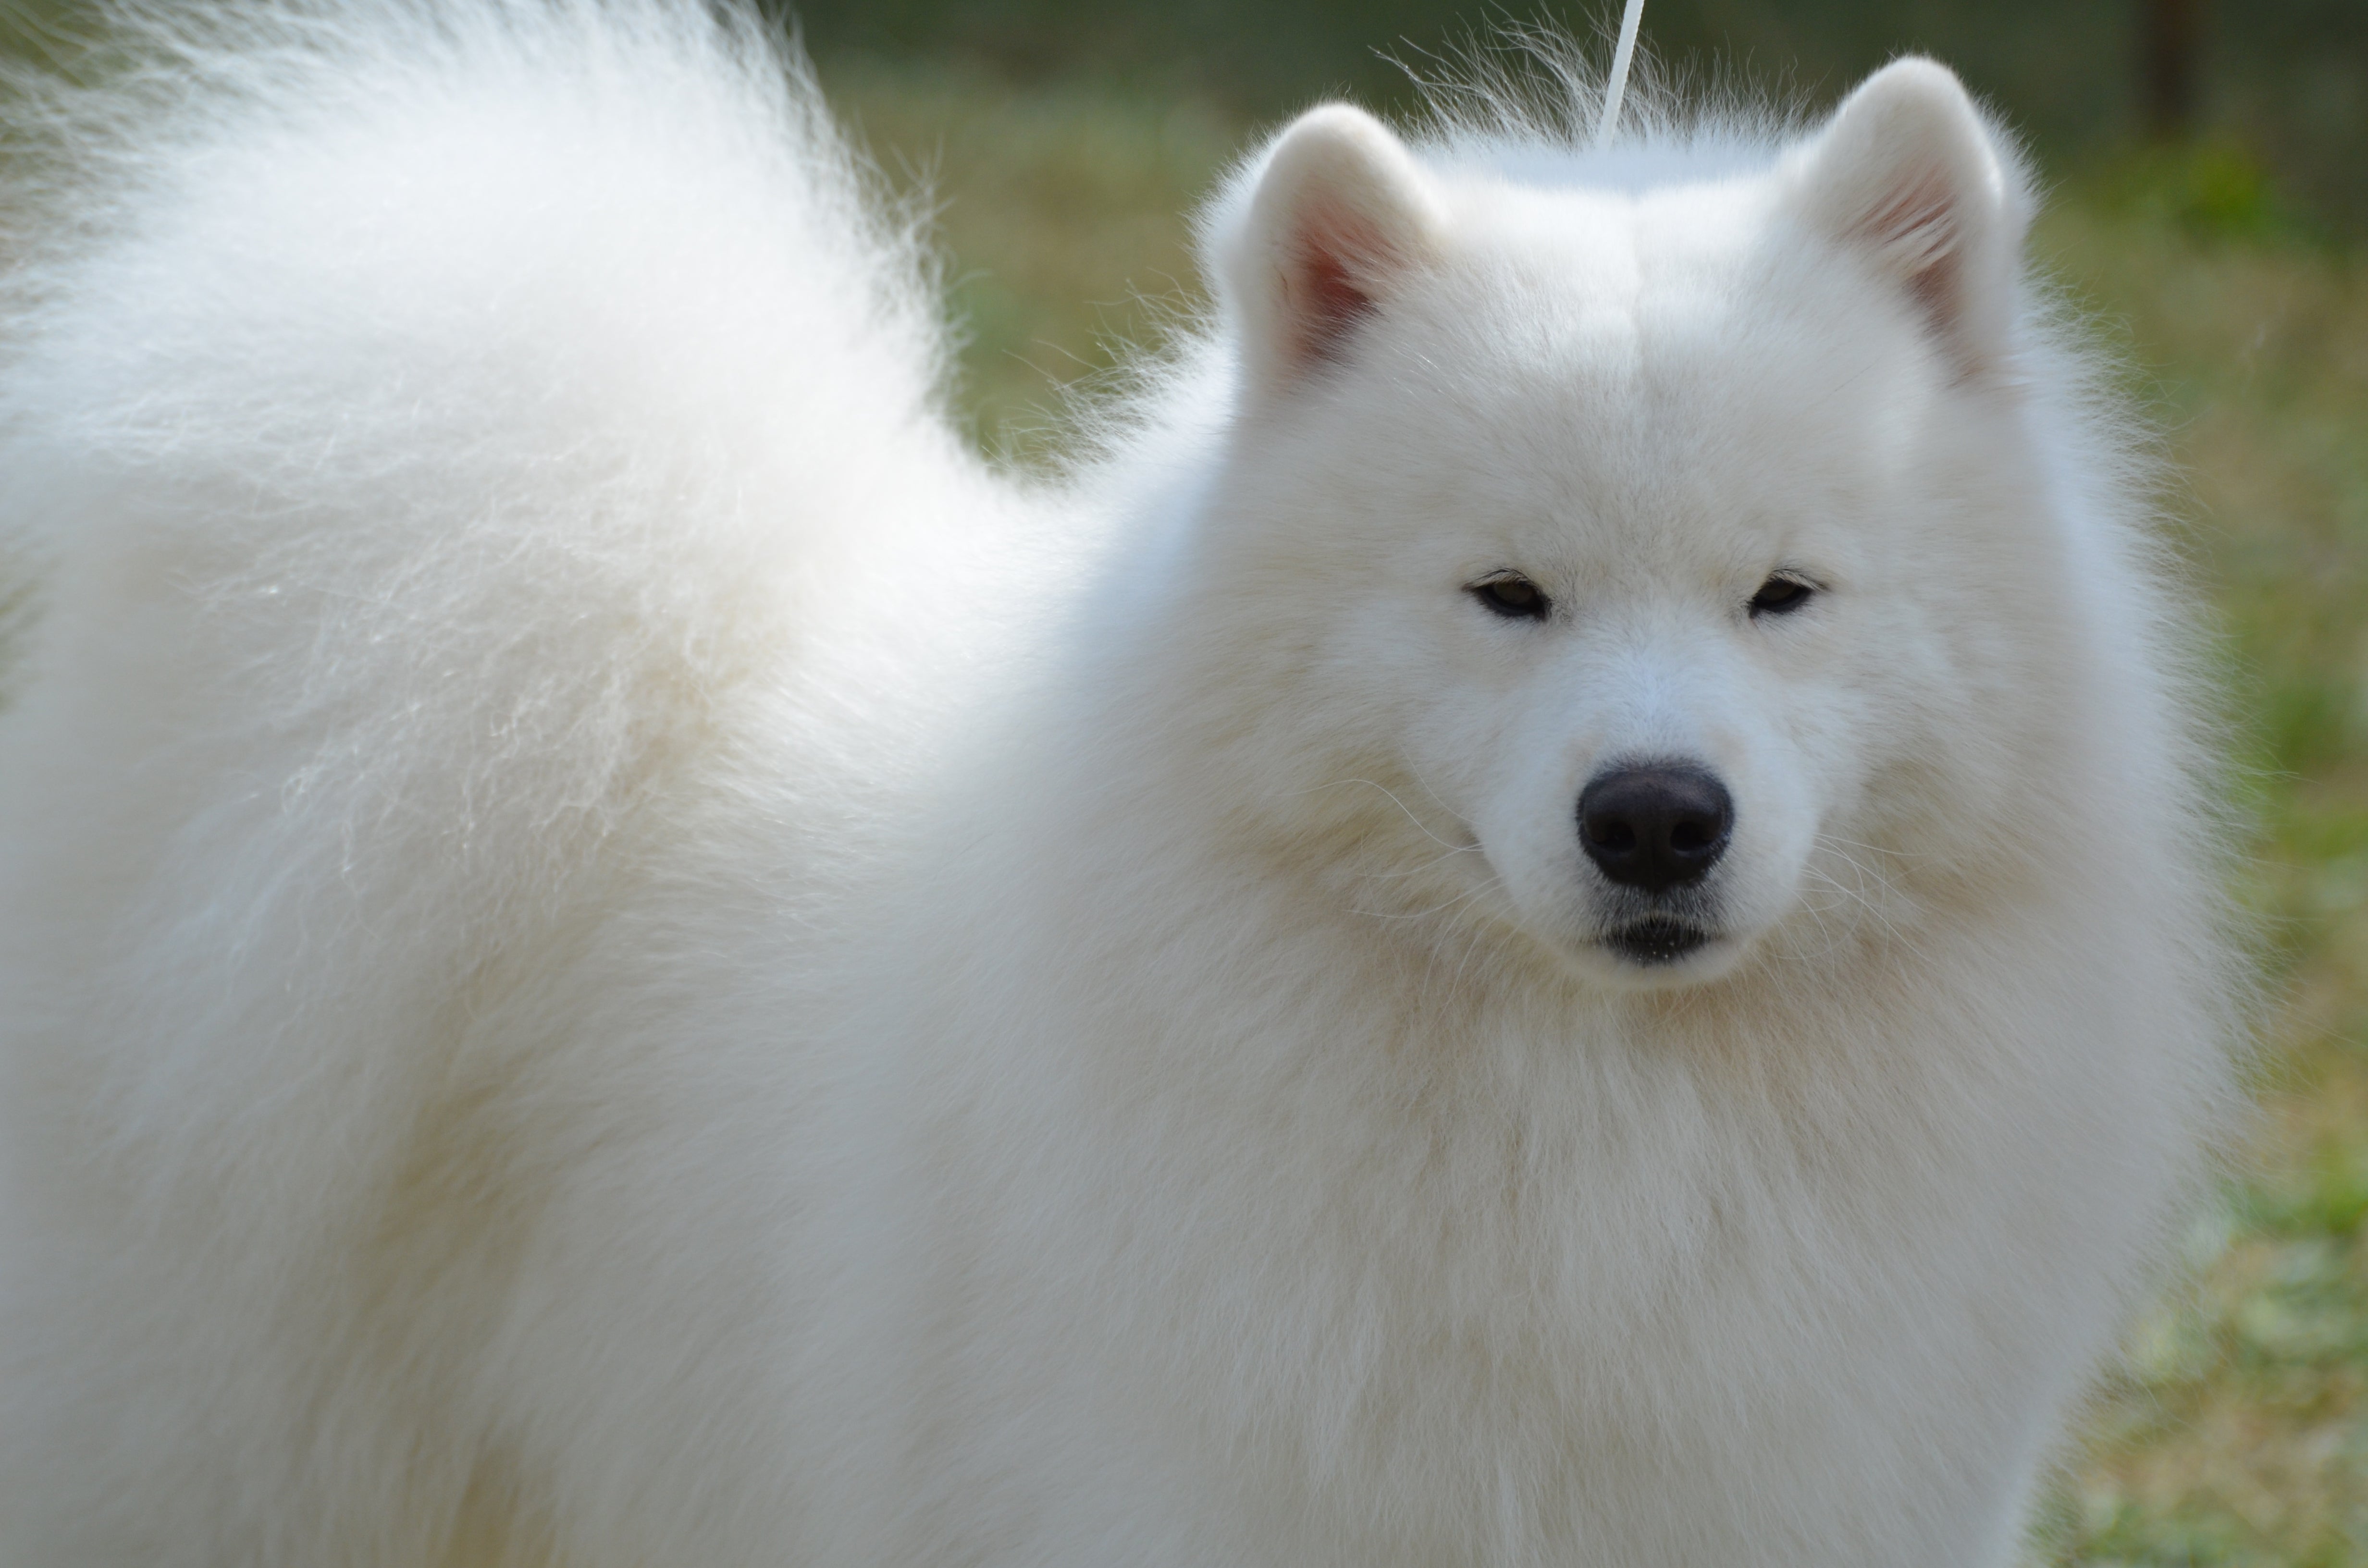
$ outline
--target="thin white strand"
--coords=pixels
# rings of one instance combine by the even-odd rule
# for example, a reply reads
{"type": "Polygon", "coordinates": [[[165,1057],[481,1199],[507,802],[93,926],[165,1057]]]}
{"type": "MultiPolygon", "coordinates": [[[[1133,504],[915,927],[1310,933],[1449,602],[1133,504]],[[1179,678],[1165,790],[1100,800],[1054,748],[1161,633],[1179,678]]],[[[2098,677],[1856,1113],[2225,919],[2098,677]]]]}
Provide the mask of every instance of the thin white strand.
{"type": "Polygon", "coordinates": [[[1640,28],[1643,0],[1626,0],[1622,19],[1594,140],[1595,149],[1601,150],[1609,145],[1617,124],[1640,28]]]}
{"type": "Polygon", "coordinates": [[[1455,850],[1463,847],[1441,837],[1429,826],[1391,790],[1375,780],[1360,778],[1337,779],[1333,784],[1315,786],[1308,790],[1289,792],[1293,795],[1310,793],[1316,790],[1332,788],[1341,784],[1371,786],[1380,791],[1401,811],[1414,826],[1443,849],[1455,850]]]}

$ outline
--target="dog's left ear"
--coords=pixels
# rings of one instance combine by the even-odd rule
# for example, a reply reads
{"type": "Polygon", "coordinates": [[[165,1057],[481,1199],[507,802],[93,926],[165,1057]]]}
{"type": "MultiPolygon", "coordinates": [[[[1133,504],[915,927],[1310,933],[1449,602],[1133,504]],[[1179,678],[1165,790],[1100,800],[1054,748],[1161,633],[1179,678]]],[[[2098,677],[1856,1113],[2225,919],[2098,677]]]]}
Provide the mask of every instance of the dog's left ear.
{"type": "Polygon", "coordinates": [[[1236,322],[1248,382],[1259,393],[1283,392],[1347,353],[1358,330],[1409,276],[1437,261],[1446,223],[1429,180],[1398,138],[1372,116],[1343,104],[1310,110],[1281,133],[1256,171],[1247,202],[1222,215],[1209,241],[1215,275],[1236,322]]]}
{"type": "Polygon", "coordinates": [[[1994,368],[2010,348],[2020,250],[2029,213],[2020,181],[1957,76],[1934,61],[1907,57],[1873,74],[1843,102],[1826,129],[1792,159],[1793,199],[1814,227],[1868,256],[1881,271],[1896,278],[1921,310],[1935,338],[1971,377],[1994,368]]]}

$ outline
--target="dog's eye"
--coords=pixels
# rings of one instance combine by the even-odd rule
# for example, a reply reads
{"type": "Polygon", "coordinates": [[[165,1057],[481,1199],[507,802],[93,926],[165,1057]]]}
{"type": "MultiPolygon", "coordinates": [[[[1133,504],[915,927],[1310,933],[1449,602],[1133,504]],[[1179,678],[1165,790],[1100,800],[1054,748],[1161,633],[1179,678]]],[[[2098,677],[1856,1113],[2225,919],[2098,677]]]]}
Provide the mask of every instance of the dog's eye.
{"type": "Polygon", "coordinates": [[[1551,600],[1536,585],[1518,574],[1503,573],[1471,585],[1468,590],[1495,614],[1509,619],[1544,619],[1552,610],[1551,600]]]}
{"type": "Polygon", "coordinates": [[[1789,614],[1804,607],[1814,596],[1816,590],[1808,585],[1792,578],[1779,575],[1769,578],[1748,602],[1751,616],[1789,614]]]}

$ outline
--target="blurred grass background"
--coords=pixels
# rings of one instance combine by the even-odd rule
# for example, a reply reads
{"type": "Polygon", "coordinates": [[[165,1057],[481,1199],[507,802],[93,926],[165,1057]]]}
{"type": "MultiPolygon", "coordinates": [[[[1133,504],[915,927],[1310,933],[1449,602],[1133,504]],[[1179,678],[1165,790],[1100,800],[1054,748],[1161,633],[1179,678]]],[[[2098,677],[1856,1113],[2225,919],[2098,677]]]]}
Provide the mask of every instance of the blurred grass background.
{"type": "MultiPolygon", "coordinates": [[[[2263,1110],[2232,1175],[2187,1239],[2186,1275],[2139,1321],[2044,1506],[2034,1565],[2368,1565],[2368,10],[2364,0],[2265,0],[2242,7],[2184,0],[1649,0],[1645,36],[1676,72],[1821,106],[1892,53],[1921,48],[1951,61],[2032,142],[2054,190],[2034,242],[2040,260],[2090,312],[2180,466],[2166,505],[2201,593],[2219,607],[2258,840],[2244,893],[2268,918],[2277,1004],[2257,1078],[2263,1110]],[[2172,116],[2149,102],[2143,24],[2169,8],[2192,26],[2192,88],[2172,116]]],[[[1402,109],[1412,95],[1379,49],[1417,62],[1486,29],[1536,19],[1600,41],[1597,11],[1489,9],[1483,0],[809,0],[794,15],[837,108],[894,181],[935,193],[953,314],[966,335],[961,401],[983,444],[1023,458],[1045,437],[1062,387],[1110,365],[1121,341],[1155,339],[1162,309],[1197,299],[1186,214],[1226,160],[1275,119],[1329,91],[1402,109]]],[[[0,38],[38,51],[77,22],[74,0],[0,0],[0,38]]]]}

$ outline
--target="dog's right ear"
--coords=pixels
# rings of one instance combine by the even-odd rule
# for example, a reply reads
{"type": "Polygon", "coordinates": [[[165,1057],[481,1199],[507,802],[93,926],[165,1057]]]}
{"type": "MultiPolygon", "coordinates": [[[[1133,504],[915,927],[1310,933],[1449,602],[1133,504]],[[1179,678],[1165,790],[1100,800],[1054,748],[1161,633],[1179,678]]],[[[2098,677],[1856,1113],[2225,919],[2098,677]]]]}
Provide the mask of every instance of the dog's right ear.
{"type": "Polygon", "coordinates": [[[1791,158],[1792,199],[1816,227],[1861,254],[1907,289],[1934,336],[1969,374],[1985,372],[2010,350],[2019,253],[2029,208],[2016,170],[1955,74],[1934,62],[1910,56],[1876,72],[1844,101],[1827,128],[1791,158]]]}
{"type": "Polygon", "coordinates": [[[1287,390],[1346,352],[1360,324],[1382,308],[1406,277],[1435,263],[1440,251],[1445,218],[1429,180],[1403,143],[1373,117],[1346,105],[1329,105],[1304,113],[1277,138],[1256,170],[1246,207],[1236,201],[1211,237],[1213,272],[1238,334],[1246,375],[1253,392],[1269,395],[1287,390]]]}

